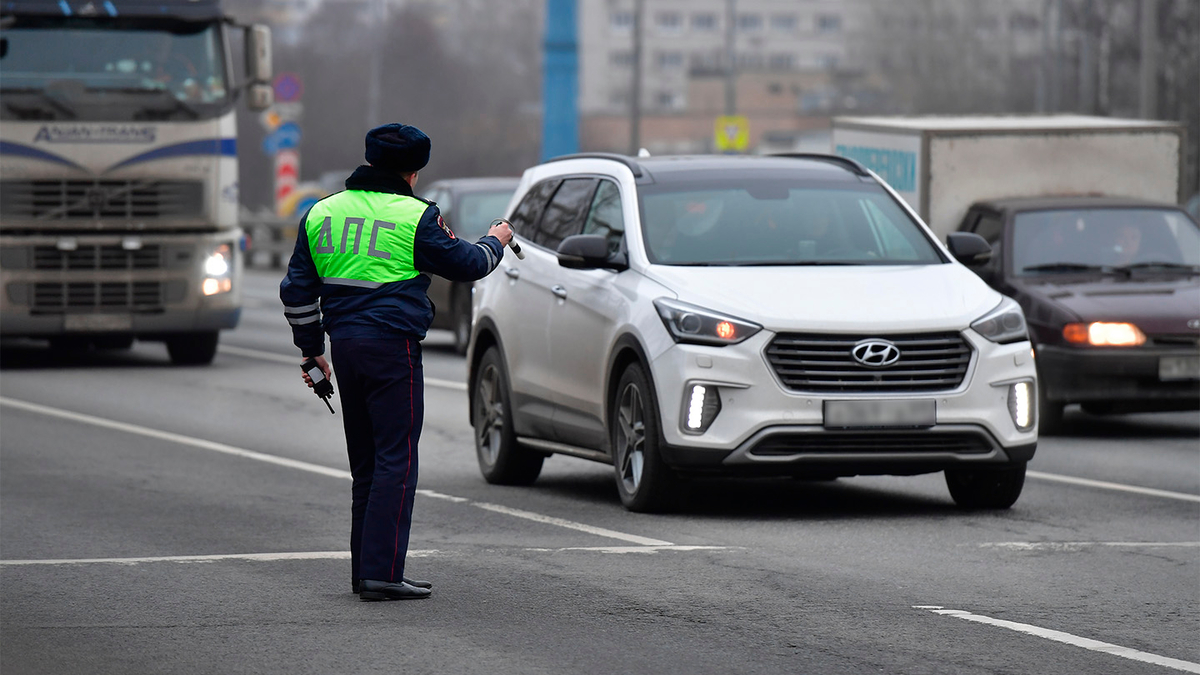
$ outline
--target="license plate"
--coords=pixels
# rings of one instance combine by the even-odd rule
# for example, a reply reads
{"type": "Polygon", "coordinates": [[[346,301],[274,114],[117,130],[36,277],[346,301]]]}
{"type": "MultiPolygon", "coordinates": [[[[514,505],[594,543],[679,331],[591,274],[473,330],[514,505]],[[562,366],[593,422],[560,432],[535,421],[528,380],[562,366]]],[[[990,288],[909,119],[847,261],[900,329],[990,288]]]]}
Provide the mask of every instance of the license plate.
{"type": "Polygon", "coordinates": [[[132,316],[127,314],[67,314],[64,319],[64,329],[68,331],[88,331],[92,332],[113,331],[126,331],[132,329],[132,316]]]}
{"type": "Polygon", "coordinates": [[[824,401],[824,427],[829,428],[897,428],[930,427],[936,423],[936,402],[931,400],[888,400],[824,401]]]}
{"type": "Polygon", "coordinates": [[[1200,356],[1171,356],[1169,357],[1161,357],[1159,361],[1159,378],[1164,381],[1175,380],[1187,380],[1200,379],[1200,356]]]}

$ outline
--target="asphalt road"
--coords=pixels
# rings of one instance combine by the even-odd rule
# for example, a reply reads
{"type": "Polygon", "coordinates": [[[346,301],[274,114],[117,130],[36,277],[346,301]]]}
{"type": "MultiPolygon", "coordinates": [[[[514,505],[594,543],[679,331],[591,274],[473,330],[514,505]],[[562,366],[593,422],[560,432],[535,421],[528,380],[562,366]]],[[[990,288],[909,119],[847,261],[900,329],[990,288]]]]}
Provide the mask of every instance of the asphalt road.
{"type": "Polygon", "coordinates": [[[1200,673],[1200,417],[1194,414],[1093,417],[1075,412],[1067,436],[1042,439],[1023,496],[1011,511],[972,514],[955,509],[941,476],[856,478],[820,483],[793,481],[708,481],[695,486],[687,508],[671,515],[634,515],[621,509],[609,467],[556,456],[533,488],[489,487],[479,476],[467,421],[464,364],[449,348],[449,335],[432,334],[426,344],[427,412],[408,574],[435,582],[431,600],[363,604],[348,587],[349,484],[339,416],[331,416],[299,381],[298,357],[275,295],[279,272],[251,272],[242,326],[225,336],[212,367],[173,368],[161,344],[139,343],[130,351],[57,356],[36,343],[6,343],[0,353],[0,670],[6,675],[29,673],[854,673],[1200,673]]]}

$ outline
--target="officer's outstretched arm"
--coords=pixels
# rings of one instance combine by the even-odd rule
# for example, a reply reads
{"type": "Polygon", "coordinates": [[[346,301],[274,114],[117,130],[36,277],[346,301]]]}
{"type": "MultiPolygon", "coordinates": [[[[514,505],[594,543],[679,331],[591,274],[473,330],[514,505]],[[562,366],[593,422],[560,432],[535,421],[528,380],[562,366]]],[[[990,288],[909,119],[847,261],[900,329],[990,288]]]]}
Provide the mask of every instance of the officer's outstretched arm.
{"type": "Polygon", "coordinates": [[[504,255],[504,247],[495,236],[485,236],[473,244],[457,238],[444,223],[436,206],[430,206],[424,213],[416,230],[414,245],[414,264],[419,271],[438,275],[453,281],[472,281],[485,277],[494,270],[504,255]]]}

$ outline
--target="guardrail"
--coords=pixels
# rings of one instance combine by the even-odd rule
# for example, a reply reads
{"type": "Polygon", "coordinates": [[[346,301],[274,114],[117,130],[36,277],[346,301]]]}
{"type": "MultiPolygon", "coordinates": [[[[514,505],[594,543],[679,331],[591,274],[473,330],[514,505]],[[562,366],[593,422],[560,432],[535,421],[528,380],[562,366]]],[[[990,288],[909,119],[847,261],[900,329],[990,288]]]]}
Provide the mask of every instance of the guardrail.
{"type": "Polygon", "coordinates": [[[266,209],[256,212],[243,208],[240,213],[240,225],[247,236],[246,263],[248,267],[263,267],[280,270],[286,266],[294,247],[296,238],[297,218],[281,218],[266,209]]]}

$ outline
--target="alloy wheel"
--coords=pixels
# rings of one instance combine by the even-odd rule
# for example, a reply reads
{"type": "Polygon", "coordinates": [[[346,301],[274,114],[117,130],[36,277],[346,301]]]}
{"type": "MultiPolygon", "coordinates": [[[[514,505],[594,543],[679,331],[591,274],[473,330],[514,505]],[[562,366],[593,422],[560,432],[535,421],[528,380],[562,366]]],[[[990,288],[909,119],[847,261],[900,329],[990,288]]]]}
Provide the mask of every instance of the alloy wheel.
{"type": "Polygon", "coordinates": [[[616,442],[617,456],[620,468],[620,476],[625,492],[630,495],[637,494],[642,480],[645,457],[645,437],[644,406],[639,388],[634,384],[628,384],[619,397],[616,442]]]}
{"type": "Polygon", "coordinates": [[[482,458],[490,465],[495,465],[498,459],[505,428],[505,418],[502,396],[500,392],[499,371],[495,365],[488,365],[480,375],[476,400],[476,418],[483,421],[476,428],[478,444],[482,458]]]}

